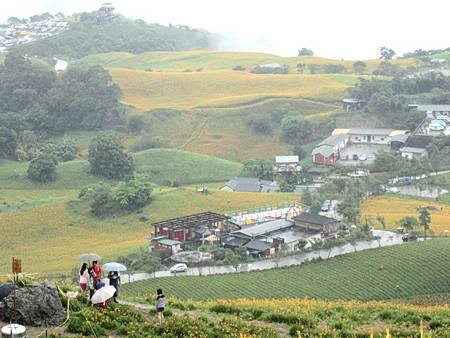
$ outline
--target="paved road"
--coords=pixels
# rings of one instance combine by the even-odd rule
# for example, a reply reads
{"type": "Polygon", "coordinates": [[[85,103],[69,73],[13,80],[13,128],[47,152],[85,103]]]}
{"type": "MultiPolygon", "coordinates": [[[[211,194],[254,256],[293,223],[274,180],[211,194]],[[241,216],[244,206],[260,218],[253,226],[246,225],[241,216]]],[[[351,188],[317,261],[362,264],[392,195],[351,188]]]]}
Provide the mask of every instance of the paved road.
{"type": "MultiPolygon", "coordinates": [[[[188,268],[187,273],[179,273],[176,275],[189,275],[193,276],[218,274],[270,269],[280,267],[298,265],[310,260],[318,258],[326,259],[345,254],[374,248],[402,244],[403,242],[401,238],[402,235],[383,230],[374,230],[373,234],[380,237],[380,243],[376,240],[368,241],[358,241],[355,245],[347,244],[330,249],[313,251],[296,255],[257,261],[255,262],[241,264],[237,271],[231,266],[221,266],[199,267],[188,268]]],[[[155,278],[175,276],[168,271],[158,271],[153,274],[145,273],[137,273],[130,275],[126,274],[122,275],[122,283],[125,283],[155,278]]]]}

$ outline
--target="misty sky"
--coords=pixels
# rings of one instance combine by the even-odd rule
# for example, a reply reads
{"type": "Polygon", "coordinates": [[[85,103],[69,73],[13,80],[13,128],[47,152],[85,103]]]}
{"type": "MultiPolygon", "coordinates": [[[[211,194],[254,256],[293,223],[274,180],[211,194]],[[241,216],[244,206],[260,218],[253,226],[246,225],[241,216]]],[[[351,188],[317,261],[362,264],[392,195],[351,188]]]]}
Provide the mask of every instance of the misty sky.
{"type": "MultiPolygon", "coordinates": [[[[373,58],[378,56],[377,47],[384,45],[393,48],[399,54],[416,49],[433,49],[450,47],[450,23],[448,17],[450,10],[450,0],[414,0],[410,1],[382,0],[281,0],[274,1],[259,0],[114,0],[113,3],[119,13],[135,18],[141,18],[149,22],[184,24],[197,28],[203,28],[213,32],[226,33],[239,39],[235,44],[226,44],[221,48],[230,49],[270,52],[276,54],[288,56],[296,55],[298,47],[307,47],[313,49],[317,55],[336,58],[354,59],[373,58]]],[[[48,11],[53,14],[60,11],[66,14],[97,9],[103,1],[91,0],[0,0],[0,20],[4,21],[10,16],[26,17],[48,11]]]]}

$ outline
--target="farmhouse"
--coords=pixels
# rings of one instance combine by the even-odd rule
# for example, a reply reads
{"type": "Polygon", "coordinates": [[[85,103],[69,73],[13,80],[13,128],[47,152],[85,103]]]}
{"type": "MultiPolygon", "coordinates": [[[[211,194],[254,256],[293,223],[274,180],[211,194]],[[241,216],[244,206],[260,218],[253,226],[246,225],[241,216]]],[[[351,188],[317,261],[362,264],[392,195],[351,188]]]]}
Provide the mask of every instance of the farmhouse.
{"type": "Polygon", "coordinates": [[[279,191],[279,187],[275,181],[261,180],[257,178],[249,177],[235,177],[228,182],[220,189],[223,191],[246,192],[272,192],[279,191]]]}
{"type": "Polygon", "coordinates": [[[209,211],[192,215],[176,218],[154,223],[152,224],[155,230],[152,238],[163,237],[167,239],[178,241],[184,243],[189,242],[187,243],[203,242],[205,238],[213,234],[219,237],[232,231],[239,229],[239,226],[229,221],[229,217],[209,211]]]}
{"type": "Polygon", "coordinates": [[[332,135],[328,137],[320,143],[313,149],[312,154],[313,158],[313,162],[318,165],[334,165],[340,158],[340,154],[347,144],[349,139],[347,135],[343,134],[339,134],[335,135],[332,135]]]}
{"type": "Polygon", "coordinates": [[[411,147],[407,146],[400,149],[401,156],[408,159],[424,157],[428,155],[427,151],[425,148],[411,147]]]}
{"type": "Polygon", "coordinates": [[[335,129],[332,134],[333,135],[345,134],[348,135],[348,142],[354,144],[373,144],[390,145],[392,138],[399,135],[405,135],[409,132],[406,130],[395,130],[391,129],[371,128],[355,128],[351,129],[335,129]]]}
{"type": "Polygon", "coordinates": [[[328,236],[338,231],[340,227],[340,221],[329,217],[303,212],[303,213],[293,218],[294,224],[298,227],[307,231],[317,231],[323,233],[324,236],[328,236]]]}
{"type": "Polygon", "coordinates": [[[299,163],[299,157],[297,156],[276,156],[275,159],[274,167],[273,168],[274,172],[281,174],[288,173],[293,173],[300,172],[301,170],[301,166],[299,163]]]}
{"type": "Polygon", "coordinates": [[[163,251],[167,252],[169,256],[173,255],[180,251],[181,251],[181,246],[182,242],[166,238],[165,236],[160,236],[156,237],[150,237],[150,247],[152,251],[163,251]]]}
{"type": "Polygon", "coordinates": [[[411,104],[407,107],[417,109],[418,111],[422,111],[427,113],[427,117],[431,118],[435,118],[440,115],[450,116],[450,105],[421,105],[411,104]]]}

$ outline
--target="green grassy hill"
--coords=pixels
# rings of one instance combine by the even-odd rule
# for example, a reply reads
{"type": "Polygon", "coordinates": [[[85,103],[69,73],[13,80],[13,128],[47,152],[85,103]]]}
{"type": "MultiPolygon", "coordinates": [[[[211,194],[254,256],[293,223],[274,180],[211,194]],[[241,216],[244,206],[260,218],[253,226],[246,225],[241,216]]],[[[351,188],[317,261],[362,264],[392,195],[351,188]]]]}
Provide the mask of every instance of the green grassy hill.
{"type": "Polygon", "coordinates": [[[450,258],[450,239],[436,239],[430,241],[406,244],[354,253],[307,265],[255,272],[196,277],[182,276],[153,279],[124,285],[123,296],[132,299],[142,299],[159,287],[163,287],[166,293],[182,299],[204,300],[213,299],[306,297],[333,300],[384,300],[404,298],[413,296],[446,293],[450,293],[450,270],[445,268],[450,258]]]}
{"type": "MultiPolygon", "coordinates": [[[[206,155],[186,152],[173,149],[152,149],[136,153],[135,156],[136,170],[149,176],[152,181],[159,184],[169,181],[185,184],[214,182],[227,180],[234,176],[239,174],[241,170],[241,164],[235,162],[224,160],[206,155]]],[[[58,177],[56,181],[46,184],[35,183],[26,178],[26,172],[28,167],[28,163],[8,160],[0,160],[0,180],[2,184],[1,188],[16,189],[43,189],[47,190],[58,189],[77,189],[89,184],[101,181],[99,180],[114,183],[115,181],[93,176],[89,172],[89,164],[87,160],[75,160],[59,164],[57,169],[58,177]]]]}
{"type": "Polygon", "coordinates": [[[152,181],[159,183],[163,183],[166,181],[176,182],[180,184],[205,183],[210,182],[225,181],[240,173],[242,165],[239,163],[212,157],[207,155],[193,153],[171,149],[152,149],[137,153],[135,156],[137,170],[144,173],[149,176],[152,181]]]}

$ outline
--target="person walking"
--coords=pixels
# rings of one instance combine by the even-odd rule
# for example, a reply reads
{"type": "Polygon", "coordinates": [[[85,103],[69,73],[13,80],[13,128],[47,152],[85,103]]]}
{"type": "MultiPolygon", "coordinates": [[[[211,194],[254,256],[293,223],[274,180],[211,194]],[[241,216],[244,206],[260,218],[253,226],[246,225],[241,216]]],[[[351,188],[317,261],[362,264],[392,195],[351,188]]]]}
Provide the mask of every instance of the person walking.
{"type": "Polygon", "coordinates": [[[114,286],[114,287],[116,290],[115,294],[114,292],[113,301],[116,303],[118,303],[117,298],[119,294],[120,284],[120,277],[119,272],[115,271],[110,271],[108,274],[109,281],[109,285],[114,286]]]}
{"type": "Polygon", "coordinates": [[[83,294],[87,291],[89,275],[88,271],[88,267],[87,263],[83,263],[80,270],[79,283],[82,295],[83,294]]]}
{"type": "Polygon", "coordinates": [[[160,325],[162,324],[164,320],[165,300],[165,296],[163,293],[162,289],[158,288],[160,289],[157,289],[156,306],[157,313],[158,315],[158,320],[160,325]]]}

